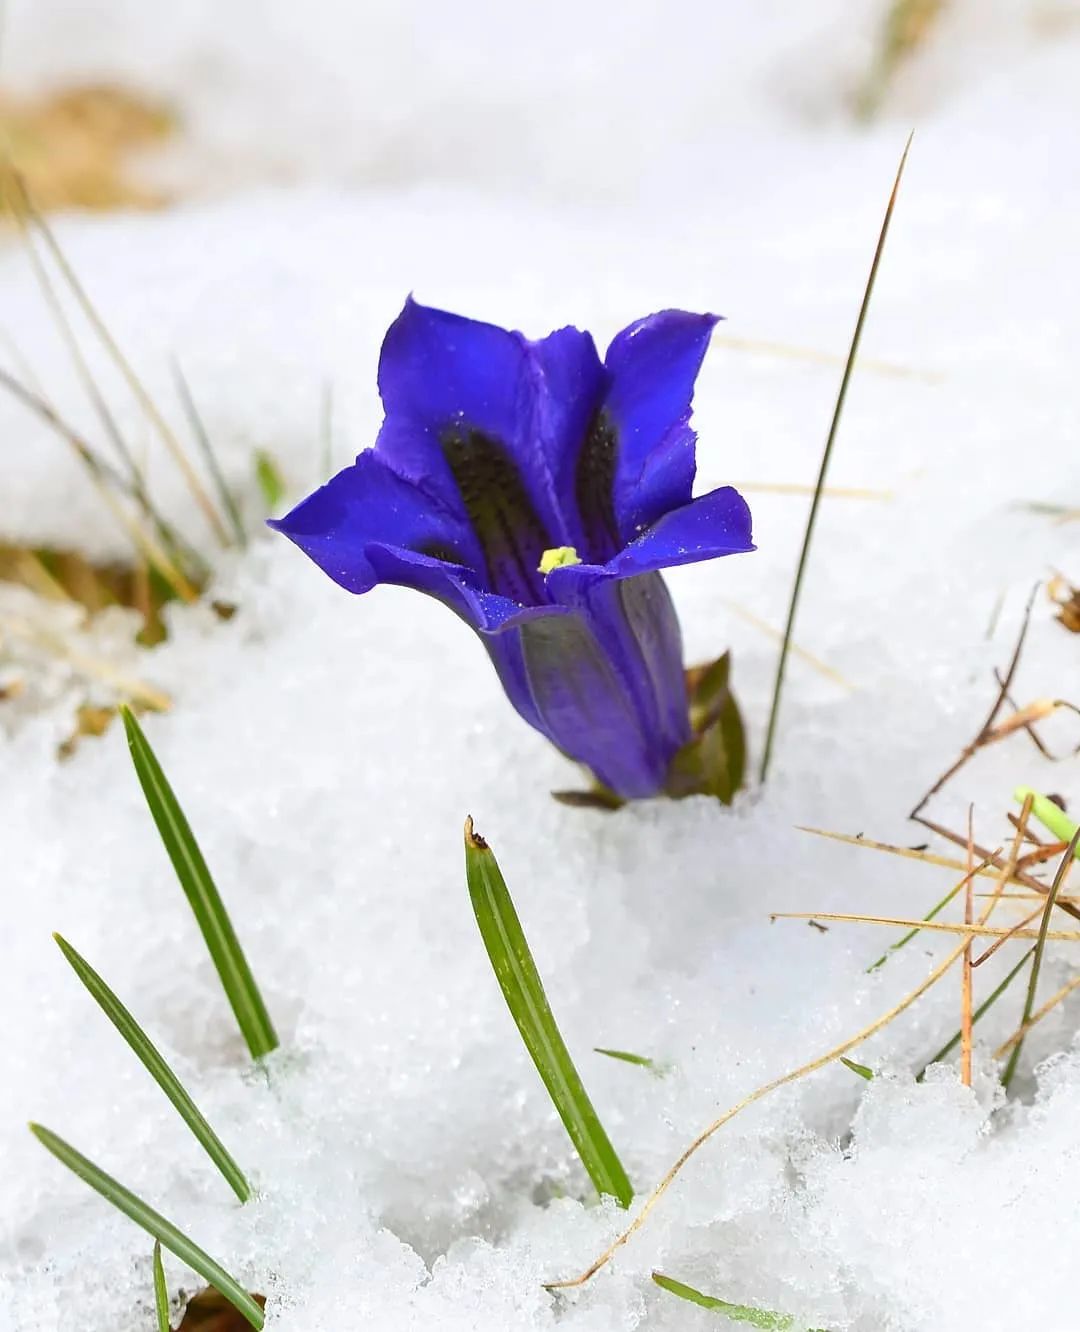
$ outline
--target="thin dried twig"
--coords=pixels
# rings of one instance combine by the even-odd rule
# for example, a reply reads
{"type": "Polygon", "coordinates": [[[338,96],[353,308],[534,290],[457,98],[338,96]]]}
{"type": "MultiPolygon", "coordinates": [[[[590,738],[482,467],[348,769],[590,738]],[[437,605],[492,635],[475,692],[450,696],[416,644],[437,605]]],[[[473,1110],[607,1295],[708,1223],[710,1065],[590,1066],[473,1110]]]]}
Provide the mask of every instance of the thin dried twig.
{"type": "Polygon", "coordinates": [[[885,1027],[929,990],[946,973],[962,954],[965,945],[961,942],[928,975],[919,985],[890,1010],[847,1040],[808,1063],[758,1088],[708,1126],[684,1151],[645,1201],[640,1211],[631,1223],[585,1271],[573,1278],[547,1283],[546,1289],[565,1289],[581,1286],[606,1265],[618,1250],[629,1241],[640,1228],[686,1164],[719,1130],[737,1115],[774,1091],[813,1073],[834,1062],[885,1027]]]}
{"type": "MultiPolygon", "coordinates": [[[[1039,975],[1046,942],[1051,936],[1048,926],[1057,893],[1063,886],[1074,861],[1074,855],[1080,839],[1080,827],[1072,838],[1059,867],[1047,898],[1038,935],[1020,1029],[1030,1022],[1033,1013],[1039,975]]],[[[1001,1079],[1003,1087],[1007,1090],[1014,1075],[1022,1051],[1023,1039],[1022,1034],[1012,1047],[1009,1059],[1001,1079]]]]}
{"type": "MultiPolygon", "coordinates": [[[[1014,871],[1012,880],[1032,889],[1045,898],[1049,890],[1047,885],[1017,867],[1014,871]]],[[[923,817],[919,817],[918,822],[954,843],[963,844],[960,836],[945,827],[923,817]]],[[[1069,902],[1059,899],[1056,904],[1058,909],[1080,921],[1080,909],[1069,902]]],[[[976,843],[975,849],[978,855],[988,854],[976,843]]],[[[1000,868],[1001,864],[1000,858],[996,856],[992,858],[992,863],[1000,868]]]]}
{"type": "MultiPolygon", "coordinates": [[[[969,935],[961,960],[961,1057],[960,1064],[962,1085],[970,1087],[972,1078],[972,1011],[973,1007],[972,968],[972,941],[969,935]]],[[[975,864],[973,826],[974,806],[969,804],[968,817],[968,843],[967,858],[968,872],[964,898],[964,923],[969,926],[973,924],[973,903],[972,882],[975,864]]]]}
{"type": "MultiPolygon", "coordinates": [[[[1020,815],[1015,824],[1015,834],[1008,859],[1002,867],[993,893],[983,913],[983,920],[987,922],[1001,900],[1006,885],[1015,873],[1021,846],[1026,835],[1034,804],[1034,794],[1028,794],[1023,801],[1020,815]]],[[[971,966],[975,967],[981,965],[1000,945],[995,944],[985,951],[971,966]]]]}
{"type": "Polygon", "coordinates": [[[1080,986],[1080,974],[1064,985],[1020,1026],[994,1053],[993,1057],[997,1059],[1001,1058],[1020,1043],[1031,1029],[1080,986]]]}
{"type": "MultiPolygon", "coordinates": [[[[948,868],[960,872],[965,871],[965,863],[958,859],[928,852],[881,842],[872,839],[796,824],[797,830],[846,844],[865,848],[923,862],[934,866],[948,868]]],[[[982,876],[996,878],[999,871],[990,867],[996,864],[997,852],[991,854],[983,853],[985,863],[975,871],[976,878],[982,876]]],[[[1011,874],[1010,880],[1016,882],[1022,881],[1011,874]]]]}
{"type": "Polygon", "coordinates": [[[1004,677],[999,677],[998,693],[986,719],[973,741],[966,746],[956,760],[931,786],[910,812],[908,817],[929,827],[934,826],[919,816],[930,799],[940,791],[953,776],[962,769],[987,741],[1013,682],[1022,654],[1037,593],[1040,585],[1036,584],[1030,593],[1012,656],[1004,677]]]}
{"type": "MultiPolygon", "coordinates": [[[[1052,757],[1037,732],[1031,724],[1027,722],[1025,729],[1033,743],[1042,755],[1048,759],[1052,757]]],[[[1020,710],[1010,692],[1005,690],[1005,699],[1018,713],[1020,710]]],[[[993,674],[1000,688],[1003,684],[1005,679],[996,667],[993,674]]]]}
{"type": "MultiPolygon", "coordinates": [[[[1038,931],[1013,926],[1007,927],[996,927],[978,923],[971,924],[951,923],[899,917],[862,915],[854,913],[815,912],[777,912],[770,915],[771,920],[787,919],[828,921],[875,925],[897,928],[908,928],[971,937],[1034,939],[1038,937],[1038,931]]],[[[1080,942],[1080,931],[1049,930],[1046,939],[1061,942],[1080,942]]]]}

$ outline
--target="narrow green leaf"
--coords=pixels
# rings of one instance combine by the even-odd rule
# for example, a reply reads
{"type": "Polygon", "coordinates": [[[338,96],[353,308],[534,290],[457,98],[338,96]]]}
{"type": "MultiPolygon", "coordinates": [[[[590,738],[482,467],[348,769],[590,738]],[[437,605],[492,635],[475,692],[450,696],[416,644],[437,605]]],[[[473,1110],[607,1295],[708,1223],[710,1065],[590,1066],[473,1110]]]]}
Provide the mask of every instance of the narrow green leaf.
{"type": "Polygon", "coordinates": [[[278,1047],[278,1038],[227,913],[188,822],[134,714],[125,706],[121,710],[135,769],[157,828],[199,925],[241,1031],[253,1057],[257,1058],[278,1047]]]}
{"type": "Polygon", "coordinates": [[[173,371],[179,398],[190,427],[202,453],[213,481],[221,505],[228,519],[238,546],[242,549],[247,548],[248,540],[237,502],[226,480],[210,438],[178,361],[173,359],[173,371]]]}
{"type": "Polygon", "coordinates": [[[80,980],[163,1091],[242,1203],[250,1198],[251,1190],[243,1174],[165,1060],[128,1010],[100,976],[62,936],[54,934],[54,939],[80,980]]]}
{"type": "MultiPolygon", "coordinates": [[[[1079,828],[1054,801],[1026,787],[1018,787],[1014,793],[1014,799],[1023,805],[1028,795],[1032,797],[1031,812],[1052,834],[1059,841],[1068,843],[1074,840],[1079,828]]],[[[1074,855],[1080,860],[1080,848],[1074,848],[1074,855]]]]}
{"type": "MultiPolygon", "coordinates": [[[[919,934],[919,928],[915,927],[907,932],[895,942],[872,964],[866,969],[867,975],[882,967],[888,960],[891,955],[907,944],[919,934]]],[[[922,919],[928,922],[933,920],[953,899],[967,884],[962,880],[945,894],[930,910],[922,919]]]]}
{"type": "Polygon", "coordinates": [[[912,139],[909,135],[896,175],[884,216],[843,373],[812,499],[792,590],[777,669],[759,776],[762,783],[766,780],[773,748],[787,661],[794,631],[801,591],[822,493],[866,319],[912,139]]]}
{"type": "Polygon", "coordinates": [[[155,1240],[153,1251],[153,1275],[155,1299],[155,1304],[158,1332],[171,1332],[169,1319],[168,1296],[161,1254],[161,1244],[159,1240],[155,1240]]]}
{"type": "Polygon", "coordinates": [[[284,480],[277,462],[267,451],[261,450],[256,452],[254,461],[256,478],[268,510],[273,511],[277,509],[285,494],[284,480]]]}
{"type": "MultiPolygon", "coordinates": [[[[1020,1027],[1025,1027],[1033,1014],[1038,982],[1050,919],[1059,892],[1080,845],[1080,828],[1074,826],[1068,847],[1063,856],[1048,893],[1033,954],[1032,965],[1020,1027]]],[[[1000,1081],[1007,1092],[1018,1063],[1024,1042],[1022,1037],[1013,1047],[1000,1081]]]]}
{"type": "MultiPolygon", "coordinates": [[[[1033,957],[1035,950],[1034,944],[1020,959],[991,993],[972,1013],[972,1026],[974,1027],[985,1013],[1001,996],[1020,972],[1033,957]]],[[[946,1058],[962,1039],[962,1032],[958,1029],[954,1034],[926,1063],[916,1077],[917,1083],[924,1081],[927,1070],[934,1064],[946,1058]]]]}
{"type": "Polygon", "coordinates": [[[174,1225],[47,1128],[31,1122],[30,1130],[43,1146],[76,1175],[221,1292],[254,1328],[262,1329],[264,1320],[262,1311],[246,1290],[216,1262],[174,1225]]]}
{"type": "Polygon", "coordinates": [[[642,1067],[658,1075],[662,1076],[667,1070],[665,1066],[657,1063],[652,1058],[627,1051],[609,1048],[594,1047],[594,1052],[615,1060],[642,1067]]]}
{"type": "MultiPolygon", "coordinates": [[[[744,1323],[769,1332],[784,1332],[797,1326],[793,1316],[736,1304],[706,1295],[690,1286],[657,1272],[652,1272],[652,1281],[663,1289],[690,1303],[706,1309],[722,1313],[731,1321],[744,1323]]],[[[825,1332],[821,1328],[810,1332],[825,1332]]]]}
{"type": "Polygon", "coordinates": [[[632,1187],[589,1099],[556,1024],[511,897],[492,851],[467,819],[465,827],[466,871],[470,898],[485,947],[512,1016],[535,1065],[592,1182],[600,1194],[614,1197],[625,1208],[633,1199],[632,1187]]]}
{"type": "Polygon", "coordinates": [[[851,1071],[867,1081],[872,1080],[875,1076],[872,1069],[867,1066],[856,1062],[845,1057],[841,1056],[839,1061],[851,1071]]]}

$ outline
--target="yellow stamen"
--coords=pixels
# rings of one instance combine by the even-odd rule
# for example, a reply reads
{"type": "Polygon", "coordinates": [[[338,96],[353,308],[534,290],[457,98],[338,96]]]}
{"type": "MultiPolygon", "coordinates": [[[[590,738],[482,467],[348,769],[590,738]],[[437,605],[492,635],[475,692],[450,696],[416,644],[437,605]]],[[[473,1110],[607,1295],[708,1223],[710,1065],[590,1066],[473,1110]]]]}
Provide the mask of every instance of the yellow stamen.
{"type": "Polygon", "coordinates": [[[556,568],[576,565],[582,563],[574,547],[567,546],[546,549],[542,554],[538,568],[540,573],[546,575],[556,568]]]}

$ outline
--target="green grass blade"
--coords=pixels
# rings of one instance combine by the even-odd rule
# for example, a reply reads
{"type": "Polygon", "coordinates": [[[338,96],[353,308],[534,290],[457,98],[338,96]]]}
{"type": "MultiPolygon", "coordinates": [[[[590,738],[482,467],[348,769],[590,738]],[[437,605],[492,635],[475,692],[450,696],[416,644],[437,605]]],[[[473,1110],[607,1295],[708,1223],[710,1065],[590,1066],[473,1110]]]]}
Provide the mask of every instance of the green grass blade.
{"type": "Polygon", "coordinates": [[[224,1269],[175,1226],[51,1131],[40,1125],[31,1123],[29,1127],[41,1144],[70,1170],[217,1289],[255,1329],[262,1329],[264,1320],[263,1314],[257,1303],[224,1269]]]}
{"type": "Polygon", "coordinates": [[[217,889],[186,818],[134,714],[126,706],[121,710],[135,769],[157,828],[199,925],[241,1031],[255,1059],[277,1048],[278,1038],[217,889]]]}
{"type": "Polygon", "coordinates": [[[168,1296],[161,1254],[161,1244],[159,1240],[155,1240],[153,1252],[153,1276],[155,1299],[155,1306],[158,1332],[171,1332],[169,1319],[168,1296]]]}
{"type": "MultiPolygon", "coordinates": [[[[973,1028],[989,1008],[996,1002],[1034,955],[1035,950],[1034,946],[1028,950],[982,1003],[972,1013],[973,1028]]],[[[941,1062],[962,1040],[962,1032],[958,1029],[954,1034],[926,1063],[916,1077],[917,1082],[923,1082],[927,1071],[933,1064],[941,1062]]]]}
{"type": "Polygon", "coordinates": [[[873,1080],[874,1076],[873,1070],[867,1066],[856,1062],[845,1057],[841,1056],[839,1061],[851,1071],[860,1077],[868,1081],[873,1080]]]}
{"type": "Polygon", "coordinates": [[[267,509],[271,512],[276,511],[285,495],[285,483],[278,464],[271,454],[263,450],[255,452],[254,463],[255,475],[267,509]]]}
{"type": "Polygon", "coordinates": [[[54,939],[77,976],[170,1101],[240,1200],[245,1203],[251,1196],[251,1189],[243,1174],[165,1060],[128,1010],[100,976],[62,936],[54,934],[54,939]]]}
{"type": "Polygon", "coordinates": [[[883,221],[841,381],[812,499],[790,599],[786,624],[778,663],[759,776],[762,783],[766,780],[773,748],[787,662],[794,630],[801,590],[821,497],[865,322],[911,142],[910,135],[903,152],[883,221]]]}
{"type": "MultiPolygon", "coordinates": [[[[1080,828],[1075,828],[1068,847],[1063,856],[1047,896],[1045,908],[1042,915],[1038,936],[1034,947],[1031,972],[1020,1027],[1024,1028],[1030,1019],[1034,1008],[1038,982],[1050,918],[1056,900],[1080,844],[1080,828]]],[[[1022,1038],[1014,1045],[1001,1079],[1002,1085],[1007,1092],[1014,1075],[1024,1043],[1022,1038]]]]}
{"type": "Polygon", "coordinates": [[[583,1164],[599,1194],[614,1197],[622,1207],[628,1207],[633,1197],[631,1183],[593,1108],[555,1022],[517,914],[494,855],[483,839],[474,833],[470,818],[465,827],[466,871],[469,894],[486,950],[514,1021],[583,1164]]]}
{"type": "MultiPolygon", "coordinates": [[[[1029,795],[1032,799],[1031,812],[1059,842],[1073,842],[1079,828],[1054,801],[1026,787],[1018,787],[1014,793],[1014,797],[1022,806],[1029,795]]],[[[1074,848],[1074,855],[1080,859],[1080,848],[1074,848]]]]}
{"type": "MultiPolygon", "coordinates": [[[[873,964],[866,968],[867,975],[880,968],[887,962],[892,954],[906,945],[920,933],[919,927],[915,927],[906,933],[889,947],[873,964]]],[[[963,880],[947,892],[926,914],[922,919],[928,922],[933,920],[955,897],[967,884],[963,880]]]]}
{"type": "MultiPolygon", "coordinates": [[[[797,1325],[793,1316],[736,1304],[706,1295],[690,1286],[657,1272],[652,1272],[652,1279],[659,1287],[689,1303],[724,1314],[730,1321],[743,1323],[770,1332],[786,1332],[797,1325]]],[[[823,1332],[822,1328],[811,1332],[823,1332]]]]}
{"type": "Polygon", "coordinates": [[[594,1047],[594,1052],[615,1060],[644,1068],[659,1076],[663,1075],[668,1069],[663,1065],[659,1064],[652,1058],[631,1052],[612,1048],[594,1047]]]}
{"type": "Polygon", "coordinates": [[[190,427],[202,454],[217,492],[219,501],[231,527],[237,544],[242,550],[248,546],[248,540],[237,502],[226,480],[208,433],[178,361],[174,358],[172,368],[179,398],[190,427]]]}

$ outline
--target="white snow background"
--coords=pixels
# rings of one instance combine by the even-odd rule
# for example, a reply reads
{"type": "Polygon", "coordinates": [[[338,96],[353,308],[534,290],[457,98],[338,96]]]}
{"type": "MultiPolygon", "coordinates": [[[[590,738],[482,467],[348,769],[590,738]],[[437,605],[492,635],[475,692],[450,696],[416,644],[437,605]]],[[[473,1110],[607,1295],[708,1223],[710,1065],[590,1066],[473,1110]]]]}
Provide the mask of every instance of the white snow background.
{"type": "MultiPolygon", "coordinates": [[[[118,727],[58,765],[75,698],[63,677],[34,713],[11,707],[0,740],[0,834],[3,850],[0,1328],[151,1328],[150,1240],[39,1149],[24,1121],[42,1120],[174,1220],[252,1289],[266,1291],[272,1332],[695,1329],[727,1324],[653,1287],[651,1270],[836,1331],[1080,1330],[1073,1256],[1080,1238],[1080,1000],[1034,1029],[1007,1104],[989,1053],[1019,1022],[1018,985],[978,1025],[974,1087],[962,1087],[953,1062],[913,1076],[959,1024],[956,973],[853,1055],[880,1074],[868,1084],[837,1063],[737,1116],[688,1165],[641,1231],[589,1285],[555,1297],[541,1283],[581,1271],[626,1219],[589,1201],[588,1183],[506,1013],[464,891],[461,826],[468,812],[499,855],[559,1021],[598,1110],[642,1197],[701,1128],[756,1087],[840,1043],[915,988],[953,941],[927,933],[870,976],[865,969],[896,935],[873,927],[769,920],[780,910],[923,915],[956,876],[798,832],[809,824],[911,845],[924,836],[904,815],[977,730],[1012,647],[1030,586],[1056,568],[1080,578],[1080,523],[1058,523],[1021,501],[1080,505],[1078,13],[1066,4],[954,0],[873,127],[855,126],[847,106],[886,6],[651,4],[455,5],[9,3],[2,65],[8,83],[30,89],[86,77],[121,79],[175,99],[188,130],[168,169],[189,200],[160,215],[58,221],[60,241],[156,398],[180,421],[168,361],[178,355],[227,473],[255,508],[251,453],[269,449],[297,497],[321,480],[320,399],[331,384],[336,466],[375,437],[377,348],[406,295],[540,335],[570,321],[606,340],[636,316],[671,305],[724,313],[696,390],[700,484],[812,482],[891,179],[909,125],[917,132],[829,480],[891,497],[824,501],[796,638],[848,682],[843,686],[793,658],[773,774],[729,811],[703,800],[645,803],[610,816],[560,807],[547,794],[577,775],[511,712],[473,636],[443,609],[401,589],[350,599],[279,537],[220,561],[216,590],[240,606],[228,624],[204,608],[173,611],[169,642],[125,663],[175,697],[174,709],[145,727],[196,831],[283,1039],[262,1077],[251,1069],[200,937],[148,816],[118,727]],[[159,1044],[260,1193],[242,1209],[54,949],[58,929],[101,971],[159,1044]],[[671,1067],[664,1078],[592,1053],[594,1045],[633,1049],[671,1067]],[[746,348],[739,339],[806,349],[820,359],[746,348]]],[[[691,662],[733,648],[735,684],[759,758],[777,645],[732,606],[781,625],[809,500],[748,489],[758,552],[671,574],[691,662]]],[[[124,538],[57,438],[3,396],[0,537],[123,554],[124,538]]],[[[1017,783],[1059,792],[1080,808],[1080,761],[1047,763],[1021,734],[980,756],[933,805],[934,817],[998,846],[1017,783]]],[[[0,250],[0,326],[57,404],[89,432],[94,420],[17,246],[0,250]]],[[[1080,696],[1080,646],[1039,595],[1015,699],[1080,696]]],[[[116,414],[144,449],[154,494],[208,552],[213,549],[184,484],[98,357],[116,414]]],[[[1049,946],[1040,997],[1076,972],[1077,944],[1049,946]]],[[[1013,942],[975,974],[981,999],[1020,956],[1013,942]]],[[[1056,717],[1042,731],[1057,754],[1076,746],[1078,727],[1056,717]]],[[[166,1254],[170,1291],[201,1284],[166,1254]]]]}

